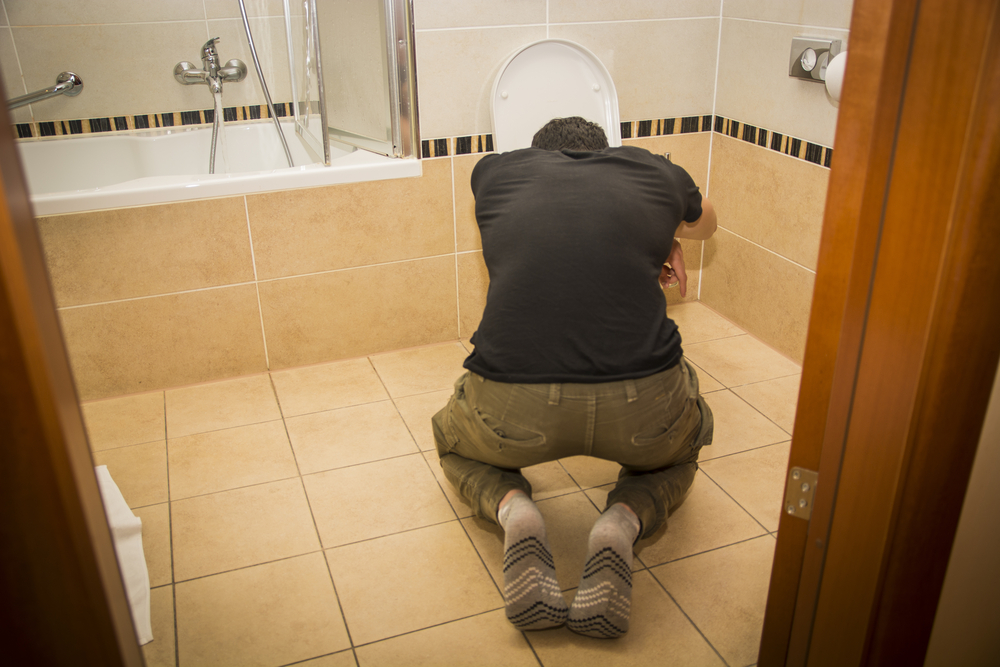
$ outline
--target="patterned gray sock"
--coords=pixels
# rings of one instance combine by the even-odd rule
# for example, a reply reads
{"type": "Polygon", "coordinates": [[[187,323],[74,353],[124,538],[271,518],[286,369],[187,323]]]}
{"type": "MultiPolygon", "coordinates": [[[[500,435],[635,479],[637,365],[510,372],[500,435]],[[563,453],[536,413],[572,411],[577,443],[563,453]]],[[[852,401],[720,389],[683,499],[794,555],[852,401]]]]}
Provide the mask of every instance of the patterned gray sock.
{"type": "Polygon", "coordinates": [[[559,626],[565,622],[568,610],[556,577],[553,558],[548,545],[543,517],[531,499],[525,494],[517,493],[498,511],[498,518],[505,532],[505,540],[503,568],[504,576],[504,596],[507,617],[514,626],[523,630],[534,630],[559,626]]]}
{"type": "Polygon", "coordinates": [[[569,612],[567,627],[576,633],[599,638],[616,638],[628,632],[632,586],[632,547],[641,527],[639,520],[628,508],[619,503],[611,506],[599,517],[589,536],[587,558],[581,581],[569,612]]]}

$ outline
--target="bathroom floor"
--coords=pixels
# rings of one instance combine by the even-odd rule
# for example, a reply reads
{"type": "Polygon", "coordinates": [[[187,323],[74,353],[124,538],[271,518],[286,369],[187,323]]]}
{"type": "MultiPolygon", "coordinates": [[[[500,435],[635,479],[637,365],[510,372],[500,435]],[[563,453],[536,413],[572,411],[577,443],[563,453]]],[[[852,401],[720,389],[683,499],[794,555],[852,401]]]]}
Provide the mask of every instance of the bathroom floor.
{"type": "MultiPolygon", "coordinates": [[[[657,536],[637,544],[631,630],[622,640],[593,640],[561,629],[523,633],[506,623],[499,586],[503,536],[499,528],[476,518],[443,479],[433,448],[429,417],[446,403],[469,343],[453,342],[200,385],[85,403],[83,407],[96,465],[105,465],[143,525],[144,550],[150,573],[153,641],[143,648],[148,665],[307,665],[311,667],[406,665],[604,666],[658,664],[744,667],[756,663],[801,368],[697,302],[670,306],[716,419],[715,443],[702,452],[701,467],[691,492],[657,536]]],[[[560,582],[570,599],[581,574],[587,535],[616,477],[617,465],[577,456],[526,470],[547,525],[560,582]]]]}

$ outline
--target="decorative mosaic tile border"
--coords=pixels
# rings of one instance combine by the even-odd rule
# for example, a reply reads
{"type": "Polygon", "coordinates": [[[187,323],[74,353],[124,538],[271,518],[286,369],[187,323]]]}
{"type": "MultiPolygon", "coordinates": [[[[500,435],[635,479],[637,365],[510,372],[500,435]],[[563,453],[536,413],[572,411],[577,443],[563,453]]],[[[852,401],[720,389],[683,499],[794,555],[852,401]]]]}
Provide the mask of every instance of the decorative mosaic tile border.
{"type": "MultiPolygon", "coordinates": [[[[44,137],[85,134],[210,124],[214,122],[214,109],[202,110],[71,120],[23,123],[14,126],[19,139],[40,138],[44,137]]],[[[270,114],[266,105],[251,105],[239,107],[223,107],[223,122],[243,122],[255,120],[270,119],[270,114]]],[[[293,115],[293,103],[276,103],[274,106],[277,118],[293,115]]]]}
{"type": "MultiPolygon", "coordinates": [[[[638,138],[712,131],[749,142],[800,159],[829,168],[833,149],[800,139],[719,116],[705,115],[664,119],[629,121],[621,123],[621,135],[623,139],[638,138]]],[[[493,152],[494,146],[492,134],[425,140],[421,141],[421,153],[423,158],[434,158],[493,152]]]]}

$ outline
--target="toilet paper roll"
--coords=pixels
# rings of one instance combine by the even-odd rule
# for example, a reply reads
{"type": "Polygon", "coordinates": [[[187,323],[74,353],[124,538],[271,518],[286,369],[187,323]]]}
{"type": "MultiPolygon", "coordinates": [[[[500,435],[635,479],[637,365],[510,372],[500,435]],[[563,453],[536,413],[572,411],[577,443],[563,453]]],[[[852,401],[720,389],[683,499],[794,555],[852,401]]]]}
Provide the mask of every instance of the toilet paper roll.
{"type": "Polygon", "coordinates": [[[840,53],[831,60],[827,66],[825,83],[828,93],[835,101],[839,102],[841,95],[844,74],[846,67],[846,62],[847,52],[845,51],[840,53]]]}

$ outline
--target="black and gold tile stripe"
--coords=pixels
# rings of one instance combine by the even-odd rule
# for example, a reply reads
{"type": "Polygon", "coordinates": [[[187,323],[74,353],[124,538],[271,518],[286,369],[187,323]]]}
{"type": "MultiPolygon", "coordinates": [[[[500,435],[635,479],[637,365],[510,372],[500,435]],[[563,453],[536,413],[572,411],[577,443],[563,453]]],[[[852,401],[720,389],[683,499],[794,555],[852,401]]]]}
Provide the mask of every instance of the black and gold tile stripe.
{"type": "MultiPolygon", "coordinates": [[[[14,126],[18,138],[22,139],[148,129],[152,129],[194,125],[205,125],[214,123],[214,109],[199,110],[98,118],[21,123],[14,126]]],[[[223,112],[223,122],[239,122],[271,118],[266,105],[250,105],[239,107],[224,107],[223,112]]],[[[280,118],[293,115],[292,103],[279,103],[274,105],[275,115],[280,118]]]]}
{"type": "Polygon", "coordinates": [[[714,126],[715,132],[722,134],[764,147],[800,159],[829,168],[831,162],[833,149],[792,137],[727,118],[716,116],[714,126]]]}

